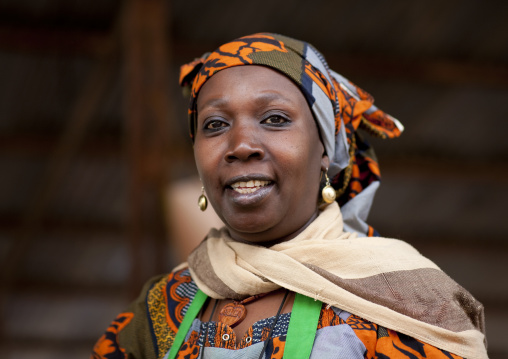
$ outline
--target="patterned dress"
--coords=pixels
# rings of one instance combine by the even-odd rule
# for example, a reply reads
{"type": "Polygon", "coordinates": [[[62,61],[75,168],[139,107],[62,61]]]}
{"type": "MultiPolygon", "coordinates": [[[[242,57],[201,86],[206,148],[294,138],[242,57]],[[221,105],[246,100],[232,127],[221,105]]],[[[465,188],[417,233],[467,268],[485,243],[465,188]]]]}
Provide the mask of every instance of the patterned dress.
{"type": "MultiPolygon", "coordinates": [[[[91,355],[91,359],[162,359],[166,358],[185,314],[198,289],[188,270],[184,269],[173,273],[155,278],[148,282],[139,298],[130,306],[128,310],[117,317],[96,344],[91,355]]],[[[400,333],[385,328],[337,308],[323,305],[311,355],[311,359],[334,358],[378,358],[382,359],[395,358],[417,359],[422,358],[461,358],[446,351],[439,349],[400,333]]],[[[283,357],[286,337],[291,313],[280,314],[270,338],[269,333],[275,317],[267,318],[254,323],[240,340],[238,346],[234,331],[230,327],[219,322],[205,322],[195,319],[176,358],[187,359],[200,358],[258,358],[268,339],[263,358],[279,359],[283,357]]]]}

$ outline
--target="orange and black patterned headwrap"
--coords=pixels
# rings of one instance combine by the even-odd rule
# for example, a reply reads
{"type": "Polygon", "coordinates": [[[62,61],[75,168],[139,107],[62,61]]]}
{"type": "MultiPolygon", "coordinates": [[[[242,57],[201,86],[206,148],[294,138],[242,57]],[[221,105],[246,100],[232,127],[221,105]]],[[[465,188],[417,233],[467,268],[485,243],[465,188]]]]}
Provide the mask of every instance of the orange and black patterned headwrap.
{"type": "Polygon", "coordinates": [[[217,72],[234,66],[255,65],[267,66],[280,72],[295,82],[304,95],[317,122],[322,140],[331,163],[329,173],[332,184],[337,192],[337,201],[341,207],[346,230],[369,235],[376,235],[374,229],[365,223],[375,192],[379,185],[380,173],[377,161],[372,148],[360,136],[357,130],[362,129],[374,136],[382,138],[398,137],[404,128],[397,120],[376,107],[372,96],[329,68],[322,54],[308,43],[277,34],[259,33],[234,40],[221,46],[213,52],[182,66],[180,73],[180,85],[190,89],[189,122],[191,138],[194,138],[197,118],[196,108],[197,96],[204,83],[217,72]]]}

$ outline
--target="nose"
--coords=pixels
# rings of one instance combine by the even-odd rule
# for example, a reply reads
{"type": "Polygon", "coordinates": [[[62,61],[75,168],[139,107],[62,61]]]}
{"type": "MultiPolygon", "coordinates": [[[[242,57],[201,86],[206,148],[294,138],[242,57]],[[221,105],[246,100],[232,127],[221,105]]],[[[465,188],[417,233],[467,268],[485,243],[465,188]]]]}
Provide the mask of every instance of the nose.
{"type": "Polygon", "coordinates": [[[263,159],[265,154],[262,144],[256,131],[255,126],[242,124],[237,124],[232,127],[229,133],[228,139],[229,143],[229,147],[224,156],[226,162],[231,163],[235,161],[248,161],[252,159],[263,159]]]}

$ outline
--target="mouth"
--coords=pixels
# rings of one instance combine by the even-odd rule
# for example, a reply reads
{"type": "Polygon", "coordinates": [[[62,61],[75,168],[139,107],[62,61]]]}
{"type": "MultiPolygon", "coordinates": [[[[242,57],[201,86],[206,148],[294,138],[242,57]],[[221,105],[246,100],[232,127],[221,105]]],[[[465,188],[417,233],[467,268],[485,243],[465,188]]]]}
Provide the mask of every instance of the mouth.
{"type": "Polygon", "coordinates": [[[242,194],[248,194],[253,193],[266,186],[270,184],[271,182],[272,181],[260,180],[251,180],[247,181],[240,181],[232,183],[230,186],[234,191],[239,193],[242,194]]]}
{"type": "Polygon", "coordinates": [[[248,206],[259,205],[272,193],[276,183],[270,178],[263,174],[249,174],[247,175],[235,176],[227,181],[225,188],[229,198],[237,205],[243,207],[248,206]]]}

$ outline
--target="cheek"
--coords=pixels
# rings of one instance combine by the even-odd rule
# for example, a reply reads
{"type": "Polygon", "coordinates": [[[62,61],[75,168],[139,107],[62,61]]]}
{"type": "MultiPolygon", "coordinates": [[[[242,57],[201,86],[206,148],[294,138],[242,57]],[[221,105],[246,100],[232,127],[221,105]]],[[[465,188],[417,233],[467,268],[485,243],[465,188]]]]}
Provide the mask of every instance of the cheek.
{"type": "Polygon", "coordinates": [[[201,151],[202,153],[201,147],[196,144],[195,144],[193,148],[194,154],[194,158],[196,166],[197,169],[200,177],[202,180],[203,172],[203,167],[204,165],[203,160],[201,157],[201,151]]]}
{"type": "MultiPolygon", "coordinates": [[[[309,137],[305,137],[305,139],[299,147],[297,151],[298,155],[297,159],[300,163],[300,171],[301,181],[306,186],[306,190],[313,192],[315,192],[310,190],[315,187],[317,191],[319,187],[321,173],[322,161],[324,150],[324,148],[316,132],[316,134],[309,137]]],[[[317,131],[314,129],[309,129],[309,133],[313,133],[312,130],[317,131]]]]}
{"type": "Polygon", "coordinates": [[[316,186],[319,186],[319,178],[321,170],[321,160],[323,152],[318,136],[315,138],[306,136],[302,136],[297,140],[290,143],[279,141],[277,147],[279,151],[278,160],[282,175],[293,182],[297,182],[301,185],[307,186],[312,183],[316,182],[316,186]]]}
{"type": "Polygon", "coordinates": [[[217,167],[216,160],[216,151],[212,151],[206,143],[196,141],[194,148],[194,155],[195,161],[199,176],[204,184],[208,183],[210,180],[214,171],[217,167]]]}

